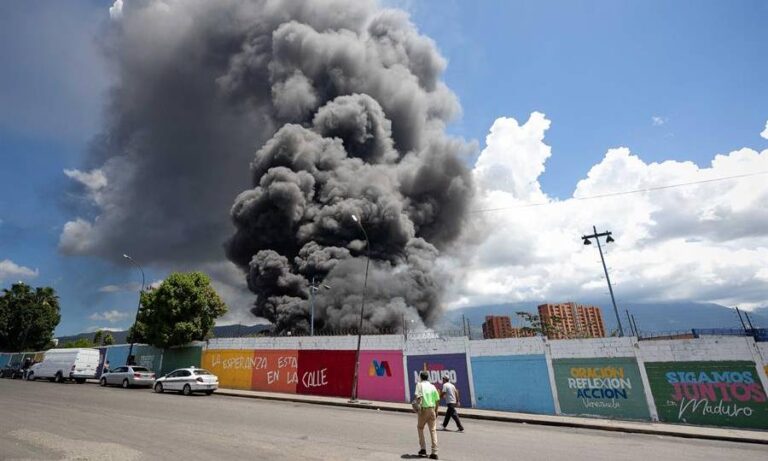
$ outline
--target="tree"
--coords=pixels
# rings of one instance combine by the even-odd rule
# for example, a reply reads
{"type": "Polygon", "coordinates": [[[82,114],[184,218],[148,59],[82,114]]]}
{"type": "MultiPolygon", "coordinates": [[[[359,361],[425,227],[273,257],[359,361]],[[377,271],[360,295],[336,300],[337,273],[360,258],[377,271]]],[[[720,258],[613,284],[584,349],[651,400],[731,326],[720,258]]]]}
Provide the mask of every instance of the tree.
{"type": "Polygon", "coordinates": [[[66,342],[59,347],[63,348],[91,348],[97,345],[88,338],[81,338],[75,340],[66,342]]]}
{"type": "Polygon", "coordinates": [[[135,325],[129,330],[129,340],[133,342],[144,342],[163,349],[188,343],[195,340],[203,340],[212,329],[217,318],[227,312],[227,308],[211,285],[209,277],[202,272],[191,272],[189,273],[171,273],[158,288],[141,293],[141,304],[135,325]]]}
{"type": "Polygon", "coordinates": [[[524,311],[516,312],[516,315],[528,324],[525,326],[521,327],[521,330],[527,333],[533,333],[537,335],[549,336],[561,331],[561,326],[562,320],[556,316],[552,316],[550,322],[543,322],[541,318],[538,314],[533,314],[524,311]]]}
{"type": "Polygon", "coordinates": [[[114,338],[111,333],[106,333],[103,338],[102,343],[102,345],[106,346],[113,345],[114,343],[114,338]]]}
{"type": "Polygon", "coordinates": [[[29,285],[20,282],[12,285],[10,289],[4,289],[0,298],[0,350],[12,352],[44,349],[53,340],[53,331],[59,323],[61,318],[58,297],[52,287],[38,287],[33,290],[29,285]]]}
{"type": "Polygon", "coordinates": [[[99,330],[95,332],[93,339],[93,344],[96,345],[100,345],[102,342],[104,332],[101,330],[99,330]]]}

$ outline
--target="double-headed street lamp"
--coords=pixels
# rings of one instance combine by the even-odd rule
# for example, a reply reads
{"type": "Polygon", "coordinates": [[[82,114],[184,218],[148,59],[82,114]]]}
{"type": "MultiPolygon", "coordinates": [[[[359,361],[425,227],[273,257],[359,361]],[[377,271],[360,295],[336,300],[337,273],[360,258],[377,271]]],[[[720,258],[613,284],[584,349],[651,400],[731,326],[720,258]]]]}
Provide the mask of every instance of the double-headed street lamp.
{"type": "Polygon", "coordinates": [[[613,242],[612,233],[608,231],[602,233],[598,233],[595,226],[593,226],[593,234],[589,235],[583,235],[582,237],[584,245],[590,245],[593,238],[596,240],[605,274],[617,322],[620,336],[624,336],[623,328],[617,306],[615,300],[610,279],[608,273],[604,258],[600,241],[600,237],[606,237],[606,244],[613,242]]]}
{"type": "Polygon", "coordinates": [[[128,260],[140,270],[142,278],[141,290],[139,294],[139,298],[137,310],[133,326],[133,333],[131,336],[131,340],[128,355],[126,359],[126,365],[131,365],[130,361],[131,361],[134,343],[134,337],[136,333],[136,325],[141,304],[141,294],[143,293],[145,284],[145,275],[143,270],[139,264],[132,258],[128,254],[123,254],[123,257],[128,260]]]}
{"type": "Polygon", "coordinates": [[[352,394],[350,402],[358,402],[358,379],[362,331],[364,316],[365,300],[370,257],[370,245],[367,233],[364,228],[360,220],[356,215],[351,215],[353,221],[358,224],[366,240],[366,265],[363,288],[358,336],[355,360],[354,377],[353,379],[352,394]]]}
{"type": "Polygon", "coordinates": [[[315,282],[315,278],[313,277],[309,288],[310,298],[311,311],[310,332],[310,336],[314,336],[314,328],[315,306],[315,294],[321,287],[327,289],[325,290],[329,290],[332,288],[328,285],[324,284],[317,285],[315,282]]]}

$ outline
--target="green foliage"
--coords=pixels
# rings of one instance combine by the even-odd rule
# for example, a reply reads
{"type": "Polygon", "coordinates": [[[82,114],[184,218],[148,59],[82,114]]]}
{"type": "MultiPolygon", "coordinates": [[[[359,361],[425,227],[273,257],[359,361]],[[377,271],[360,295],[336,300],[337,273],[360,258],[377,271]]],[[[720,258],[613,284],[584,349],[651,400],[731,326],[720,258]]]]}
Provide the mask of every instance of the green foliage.
{"type": "Polygon", "coordinates": [[[106,333],[103,338],[102,343],[102,345],[106,346],[113,345],[115,341],[114,342],[114,338],[111,333],[106,333]]]}
{"type": "Polygon", "coordinates": [[[75,340],[67,342],[58,347],[62,348],[91,348],[97,346],[94,342],[87,338],[82,338],[75,340]]]}
{"type": "Polygon", "coordinates": [[[146,343],[163,349],[186,344],[196,340],[204,340],[214,326],[216,318],[227,312],[227,308],[211,285],[209,277],[200,271],[189,273],[171,273],[158,288],[142,293],[141,302],[136,324],[129,330],[129,341],[146,343]]]}
{"type": "Polygon", "coordinates": [[[99,330],[95,332],[93,339],[93,344],[97,345],[101,344],[103,336],[103,331],[99,330]]]}
{"type": "Polygon", "coordinates": [[[10,289],[4,289],[0,297],[0,350],[11,352],[29,350],[42,350],[51,342],[54,330],[60,321],[60,311],[58,298],[51,287],[38,287],[33,290],[29,285],[22,283],[14,283],[10,289]]]}
{"type": "Polygon", "coordinates": [[[527,333],[533,333],[537,335],[548,336],[552,335],[560,330],[560,325],[563,321],[558,317],[553,315],[550,322],[543,322],[541,318],[538,314],[532,314],[528,312],[520,311],[515,314],[528,324],[520,328],[527,333]]]}

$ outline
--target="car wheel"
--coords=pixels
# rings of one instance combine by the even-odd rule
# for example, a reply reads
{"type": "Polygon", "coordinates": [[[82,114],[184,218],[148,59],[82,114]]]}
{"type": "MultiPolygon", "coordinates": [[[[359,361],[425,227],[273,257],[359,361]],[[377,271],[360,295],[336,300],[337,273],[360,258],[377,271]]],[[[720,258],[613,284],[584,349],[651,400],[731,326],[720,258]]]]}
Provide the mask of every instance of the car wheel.
{"type": "Polygon", "coordinates": [[[101,378],[100,382],[99,383],[101,387],[105,387],[107,386],[107,382],[106,378],[101,378]]]}
{"type": "Polygon", "coordinates": [[[163,393],[164,391],[162,383],[156,383],[154,387],[154,391],[157,393],[163,393]]]}
{"type": "Polygon", "coordinates": [[[29,372],[27,376],[27,380],[29,381],[33,381],[35,380],[34,376],[34,372],[29,372]]]}
{"type": "Polygon", "coordinates": [[[214,390],[207,390],[206,393],[208,395],[212,395],[214,392],[214,390]]]}
{"type": "Polygon", "coordinates": [[[60,372],[56,374],[54,380],[57,383],[63,383],[64,380],[61,372],[60,372]]]}
{"type": "Polygon", "coordinates": [[[124,379],[122,382],[122,387],[125,389],[129,388],[129,383],[128,379],[124,379]]]}
{"type": "Polygon", "coordinates": [[[188,384],[183,386],[182,393],[183,395],[188,396],[192,394],[192,392],[191,388],[188,384]]]}

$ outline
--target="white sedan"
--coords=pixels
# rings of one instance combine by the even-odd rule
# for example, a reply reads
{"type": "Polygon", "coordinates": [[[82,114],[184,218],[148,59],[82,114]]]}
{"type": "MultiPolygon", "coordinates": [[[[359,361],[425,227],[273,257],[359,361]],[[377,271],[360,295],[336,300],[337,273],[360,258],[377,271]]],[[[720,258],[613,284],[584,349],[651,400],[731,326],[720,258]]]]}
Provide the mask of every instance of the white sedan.
{"type": "Polygon", "coordinates": [[[168,374],[155,380],[154,391],[160,393],[166,391],[178,391],[185,395],[190,395],[195,392],[203,392],[210,396],[218,387],[218,378],[208,371],[200,368],[192,367],[175,370],[168,374]]]}

